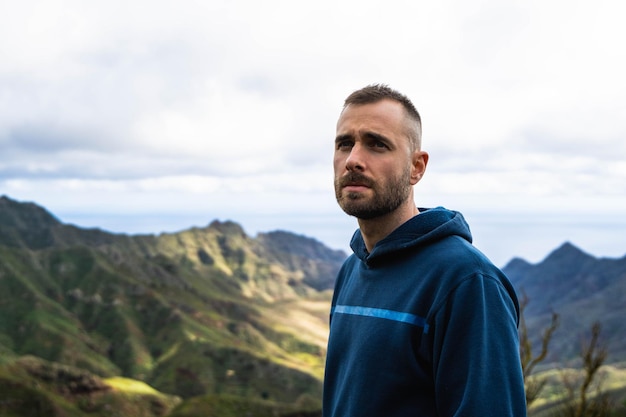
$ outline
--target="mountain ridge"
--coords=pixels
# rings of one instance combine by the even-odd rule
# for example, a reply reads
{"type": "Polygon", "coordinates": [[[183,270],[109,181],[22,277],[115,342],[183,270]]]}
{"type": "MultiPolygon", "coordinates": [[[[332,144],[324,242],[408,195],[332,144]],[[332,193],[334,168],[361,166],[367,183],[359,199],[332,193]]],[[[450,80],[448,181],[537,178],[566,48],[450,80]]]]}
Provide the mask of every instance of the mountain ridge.
{"type": "Polygon", "coordinates": [[[320,403],[326,336],[328,326],[328,308],[332,282],[346,254],[326,247],[314,239],[280,231],[249,237],[235,221],[214,221],[205,227],[155,235],[112,234],[98,229],[86,229],[64,224],[46,210],[33,203],[20,203],[2,195],[0,205],[0,355],[6,359],[29,355],[83,369],[101,377],[124,376],[144,381],[165,393],[186,398],[207,394],[234,395],[247,399],[291,403],[320,403]]]}
{"type": "MultiPolygon", "coordinates": [[[[287,403],[291,413],[306,409],[302,415],[319,416],[330,302],[335,275],[347,256],[310,237],[279,230],[248,236],[238,222],[214,220],[204,226],[157,234],[122,234],[64,224],[50,212],[34,203],[22,203],[2,195],[0,205],[0,387],[19,387],[29,393],[37,383],[31,369],[64,369],[57,366],[69,366],[89,382],[121,377],[144,381],[166,395],[157,400],[160,404],[200,407],[206,401],[229,405],[233,401],[266,406],[277,416],[287,403]],[[26,375],[27,387],[10,375],[26,375]]],[[[536,263],[513,257],[503,269],[520,295],[529,297],[524,316],[535,345],[554,311],[561,316],[561,324],[555,333],[545,367],[575,363],[580,343],[593,322],[600,321],[603,326],[603,341],[609,345],[608,362],[626,361],[625,323],[626,305],[626,258],[596,258],[567,241],[536,263]]],[[[36,395],[54,403],[56,385],[36,395]]]]}
{"type": "Polygon", "coordinates": [[[526,296],[529,301],[525,311],[526,321],[537,343],[542,329],[549,324],[552,311],[560,315],[560,326],[555,332],[552,344],[552,352],[548,360],[554,362],[566,362],[578,358],[580,344],[595,321],[599,322],[603,329],[603,341],[609,349],[608,362],[617,362],[626,360],[626,342],[622,335],[626,333],[626,326],[623,322],[623,318],[626,313],[626,255],[620,258],[597,258],[583,251],[569,242],[565,242],[546,256],[542,261],[532,264],[518,258],[511,260],[503,269],[521,297],[526,296]]]}

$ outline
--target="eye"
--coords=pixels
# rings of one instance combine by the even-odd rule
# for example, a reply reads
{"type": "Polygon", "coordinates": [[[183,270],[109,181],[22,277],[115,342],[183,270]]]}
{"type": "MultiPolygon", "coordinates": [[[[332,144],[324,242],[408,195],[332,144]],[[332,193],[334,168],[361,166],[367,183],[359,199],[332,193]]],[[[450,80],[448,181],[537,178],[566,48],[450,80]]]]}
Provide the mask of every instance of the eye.
{"type": "Polygon", "coordinates": [[[388,145],[384,142],[379,140],[375,140],[374,142],[373,140],[370,146],[377,149],[389,149],[388,145]]]}
{"type": "Polygon", "coordinates": [[[336,148],[339,150],[343,149],[347,149],[352,148],[353,144],[354,143],[350,140],[341,140],[336,142],[336,148]]]}

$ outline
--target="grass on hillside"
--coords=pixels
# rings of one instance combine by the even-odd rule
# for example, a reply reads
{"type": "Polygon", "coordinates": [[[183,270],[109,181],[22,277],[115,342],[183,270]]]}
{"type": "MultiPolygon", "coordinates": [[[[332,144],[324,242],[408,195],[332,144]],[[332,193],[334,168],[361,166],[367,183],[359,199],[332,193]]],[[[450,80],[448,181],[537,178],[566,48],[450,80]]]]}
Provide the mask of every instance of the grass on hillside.
{"type": "Polygon", "coordinates": [[[115,390],[128,393],[138,394],[161,395],[158,391],[149,385],[141,381],[136,380],[128,378],[121,377],[117,377],[107,378],[103,381],[115,390]]]}
{"type": "MultiPolygon", "coordinates": [[[[572,376],[581,375],[583,371],[579,369],[563,368],[559,369],[552,369],[544,371],[532,376],[532,378],[545,378],[547,382],[540,396],[531,406],[528,411],[528,417],[549,417],[554,416],[563,402],[566,393],[563,384],[563,379],[564,375],[572,376]]],[[[626,401],[626,368],[621,364],[603,365],[599,372],[600,392],[609,393],[615,408],[625,407],[626,401]]],[[[590,396],[594,395],[593,391],[590,396]]]]}
{"type": "Polygon", "coordinates": [[[193,398],[184,402],[174,409],[168,417],[204,417],[208,416],[231,417],[239,417],[249,415],[253,415],[256,417],[321,417],[321,410],[315,403],[309,404],[305,398],[294,404],[287,404],[264,400],[254,400],[231,395],[207,395],[193,398]]]}
{"type": "Polygon", "coordinates": [[[96,376],[80,369],[42,360],[32,356],[11,360],[7,358],[0,361],[0,416],[5,417],[111,417],[120,415],[138,417],[158,417],[168,415],[171,410],[181,402],[180,398],[160,393],[143,382],[117,377],[101,380],[96,376]],[[93,391],[83,392],[83,388],[76,391],[76,387],[84,387],[93,391]]]}

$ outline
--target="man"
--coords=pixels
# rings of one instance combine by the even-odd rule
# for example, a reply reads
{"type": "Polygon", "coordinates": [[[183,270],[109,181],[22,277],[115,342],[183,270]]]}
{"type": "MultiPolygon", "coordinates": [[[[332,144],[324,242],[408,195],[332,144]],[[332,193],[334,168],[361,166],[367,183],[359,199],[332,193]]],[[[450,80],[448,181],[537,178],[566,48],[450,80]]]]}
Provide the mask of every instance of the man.
{"type": "Polygon", "coordinates": [[[460,213],[441,208],[417,209],[414,202],[413,187],[424,175],[429,156],[421,148],[421,122],[419,114],[408,98],[384,85],[371,85],[353,93],[347,98],[337,124],[334,158],[336,200],[346,213],[357,218],[359,227],[351,241],[352,254],[345,262],[338,276],[332,303],[324,392],[323,417],[525,416],[525,396],[519,356],[517,328],[519,313],[518,301],[510,282],[485,256],[472,246],[469,227],[460,213]]]}

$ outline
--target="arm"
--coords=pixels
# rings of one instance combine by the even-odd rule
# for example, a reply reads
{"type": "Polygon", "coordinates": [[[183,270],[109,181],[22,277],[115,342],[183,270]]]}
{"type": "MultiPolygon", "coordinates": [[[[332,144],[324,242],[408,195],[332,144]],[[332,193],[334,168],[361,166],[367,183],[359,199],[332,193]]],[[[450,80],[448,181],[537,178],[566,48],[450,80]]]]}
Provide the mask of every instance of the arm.
{"type": "Polygon", "coordinates": [[[480,274],[476,274],[464,280],[447,298],[446,303],[439,308],[435,318],[433,349],[433,368],[438,414],[442,416],[480,416],[485,417],[526,416],[525,397],[519,354],[517,324],[518,312],[512,296],[499,279],[480,274]]]}

